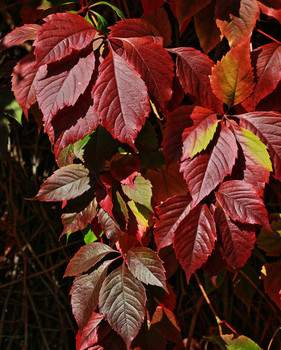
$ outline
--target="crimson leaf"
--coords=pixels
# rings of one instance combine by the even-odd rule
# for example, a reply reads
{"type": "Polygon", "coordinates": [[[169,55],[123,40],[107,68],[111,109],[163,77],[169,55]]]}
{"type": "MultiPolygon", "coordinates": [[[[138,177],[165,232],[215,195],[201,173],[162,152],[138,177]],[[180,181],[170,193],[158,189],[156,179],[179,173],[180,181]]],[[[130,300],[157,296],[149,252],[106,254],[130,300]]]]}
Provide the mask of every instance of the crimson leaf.
{"type": "Polygon", "coordinates": [[[248,111],[254,110],[257,105],[261,100],[272,92],[276,88],[278,84],[281,79],[281,45],[277,43],[271,43],[258,48],[253,53],[259,53],[258,56],[256,66],[257,83],[256,84],[252,95],[246,100],[242,104],[244,108],[248,111]]]}
{"type": "Polygon", "coordinates": [[[115,252],[116,253],[117,251],[112,249],[112,248],[105,244],[97,242],[92,242],[80,248],[78,251],[70,261],[65,272],[64,277],[68,277],[77,275],[82,273],[86,271],[97,263],[107,255],[107,254],[115,252]]]}
{"type": "Polygon", "coordinates": [[[73,106],[81,94],[83,94],[89,83],[91,78],[91,73],[95,67],[95,53],[93,52],[85,57],[76,58],[77,56],[77,52],[58,62],[48,65],[41,66],[39,69],[35,85],[36,95],[39,106],[44,116],[44,120],[47,120],[55,115],[57,111],[66,106],[73,106]]]}
{"type": "Polygon", "coordinates": [[[166,280],[165,275],[165,271],[163,267],[163,263],[155,252],[148,248],[144,247],[136,247],[128,251],[126,255],[126,262],[129,269],[136,278],[140,281],[146,284],[149,284],[161,287],[167,291],[166,280]]]}
{"type": "Polygon", "coordinates": [[[104,314],[110,325],[124,340],[129,350],[132,341],[136,336],[144,319],[145,313],[145,307],[146,299],[145,290],[142,284],[133,276],[124,263],[120,267],[111,272],[104,281],[100,293],[100,312],[104,314]]]}
{"type": "Polygon", "coordinates": [[[38,29],[42,27],[41,26],[37,24],[24,24],[23,26],[15,28],[12,32],[8,33],[0,42],[0,51],[4,49],[10,48],[10,47],[19,45],[28,40],[35,40],[36,38],[38,29]]]}
{"type": "Polygon", "coordinates": [[[192,106],[180,106],[167,115],[167,120],[163,134],[163,152],[168,166],[171,163],[179,161],[181,157],[182,153],[182,134],[185,129],[192,126],[192,120],[190,116],[193,111],[194,107],[192,106]]]}
{"type": "Polygon", "coordinates": [[[57,13],[45,18],[46,23],[38,31],[38,35],[34,43],[37,62],[41,65],[57,61],[70,54],[74,50],[81,50],[90,44],[94,40],[96,33],[96,28],[85,19],[79,15],[68,12],[66,13],[57,13]]]}
{"type": "Polygon", "coordinates": [[[101,120],[101,125],[105,127],[113,136],[122,142],[126,143],[135,149],[134,141],[137,136],[138,132],[144,124],[150,110],[146,86],[139,75],[127,61],[118,55],[110,47],[110,51],[99,67],[99,75],[93,91],[94,105],[95,111],[101,120]]]}
{"type": "Polygon", "coordinates": [[[221,246],[220,246],[222,254],[226,261],[232,268],[236,269],[240,269],[246,262],[250,256],[251,252],[254,247],[255,239],[255,232],[246,230],[241,227],[238,226],[237,223],[233,222],[230,218],[222,208],[223,207],[218,206],[215,211],[214,217],[221,237],[221,246]]]}
{"type": "Polygon", "coordinates": [[[262,200],[254,189],[252,185],[240,180],[232,180],[221,184],[218,190],[215,194],[218,201],[226,213],[230,216],[232,220],[250,224],[258,224],[265,227],[271,231],[266,210],[264,204],[262,200]]]}
{"type": "Polygon", "coordinates": [[[17,64],[14,68],[12,76],[12,89],[15,95],[16,99],[22,108],[25,115],[28,116],[28,110],[32,104],[36,102],[35,92],[33,84],[36,79],[38,72],[38,67],[33,53],[31,53],[26,56],[20,60],[19,60],[17,64]]]}
{"type": "Polygon", "coordinates": [[[171,52],[177,54],[176,69],[177,67],[177,75],[185,93],[189,93],[191,95],[196,98],[200,105],[218,112],[223,112],[222,106],[223,104],[214,94],[211,87],[209,77],[214,63],[210,60],[208,56],[197,50],[193,48],[182,47],[168,50],[171,52]]]}
{"type": "Polygon", "coordinates": [[[213,250],[217,236],[215,223],[213,217],[206,204],[196,206],[181,222],[175,232],[174,239],[174,247],[176,255],[186,275],[186,279],[188,284],[192,274],[205,263],[213,250]]]}
{"type": "Polygon", "coordinates": [[[166,106],[172,95],[173,69],[173,62],[170,55],[159,45],[145,38],[127,38],[122,40],[125,51],[125,57],[135,68],[145,82],[149,92],[155,102],[159,105],[162,110],[166,110],[166,106]]]}
{"type": "Polygon", "coordinates": [[[189,213],[191,206],[191,197],[188,195],[177,195],[166,200],[164,203],[157,207],[157,212],[159,219],[156,219],[154,234],[155,240],[157,247],[158,252],[162,248],[169,245],[173,243],[173,236],[180,223],[183,219],[189,213]]]}
{"type": "Polygon", "coordinates": [[[42,184],[38,193],[34,198],[35,199],[43,201],[59,201],[68,200],[76,197],[81,195],[91,187],[90,184],[89,171],[81,164],[72,164],[61,168],[57,170],[42,184]]]}
{"type": "Polygon", "coordinates": [[[93,312],[90,319],[88,323],[82,331],[81,333],[79,329],[76,339],[76,350],[94,349],[98,350],[98,349],[102,350],[101,349],[98,345],[98,348],[89,348],[89,346],[93,345],[97,342],[98,338],[98,331],[97,333],[98,326],[102,320],[103,320],[104,316],[98,313],[93,312]]]}
{"type": "Polygon", "coordinates": [[[158,34],[157,30],[151,25],[146,21],[142,19],[124,19],[115,25],[108,28],[111,30],[110,37],[130,38],[135,37],[150,37],[157,36],[158,34]]]}

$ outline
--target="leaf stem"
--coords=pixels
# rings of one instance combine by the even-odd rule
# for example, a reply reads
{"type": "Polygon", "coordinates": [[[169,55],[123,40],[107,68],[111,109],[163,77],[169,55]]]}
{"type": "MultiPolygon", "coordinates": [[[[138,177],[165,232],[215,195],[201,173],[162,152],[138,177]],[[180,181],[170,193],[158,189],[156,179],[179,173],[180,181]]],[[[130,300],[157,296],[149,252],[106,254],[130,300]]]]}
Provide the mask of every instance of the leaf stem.
{"type": "Polygon", "coordinates": [[[196,272],[194,274],[200,289],[203,295],[215,318],[219,329],[220,336],[222,336],[223,335],[221,326],[221,322],[222,322],[218,316],[212,304],[211,303],[209,298],[196,272]]]}
{"type": "Polygon", "coordinates": [[[281,331],[281,327],[279,326],[275,331],[272,337],[268,346],[267,350],[270,350],[272,344],[274,339],[277,334],[280,329],[281,331]]]}
{"type": "Polygon", "coordinates": [[[257,28],[256,29],[257,31],[270,39],[275,42],[279,44],[281,44],[281,42],[269,35],[261,30],[257,28]]]}

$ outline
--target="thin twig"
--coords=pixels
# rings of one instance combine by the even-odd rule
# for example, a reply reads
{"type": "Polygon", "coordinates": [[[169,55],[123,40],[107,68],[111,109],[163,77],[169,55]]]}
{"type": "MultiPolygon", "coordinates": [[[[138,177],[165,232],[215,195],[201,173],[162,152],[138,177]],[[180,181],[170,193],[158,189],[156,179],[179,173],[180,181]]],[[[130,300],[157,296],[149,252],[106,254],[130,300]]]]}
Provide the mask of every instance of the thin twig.
{"type": "Polygon", "coordinates": [[[218,326],[220,335],[222,336],[222,334],[221,321],[216,312],[212,304],[211,303],[209,298],[196,272],[194,274],[200,289],[207,303],[215,318],[218,326]]]}

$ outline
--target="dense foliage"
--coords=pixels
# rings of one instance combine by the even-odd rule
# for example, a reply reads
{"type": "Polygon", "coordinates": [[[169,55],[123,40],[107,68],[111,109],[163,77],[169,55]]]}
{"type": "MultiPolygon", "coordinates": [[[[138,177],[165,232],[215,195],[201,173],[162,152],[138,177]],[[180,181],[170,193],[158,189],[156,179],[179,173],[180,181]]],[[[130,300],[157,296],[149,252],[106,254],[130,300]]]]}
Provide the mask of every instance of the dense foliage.
{"type": "MultiPolygon", "coordinates": [[[[34,48],[16,63],[12,75],[12,90],[26,118],[36,118],[39,122],[41,112],[44,131],[51,141],[58,168],[43,184],[33,200],[62,203],[64,210],[62,217],[63,229],[60,238],[82,229],[86,242],[69,262],[64,277],[75,276],[70,294],[72,310],[79,328],[76,339],[76,349],[147,349],[184,348],[181,325],[174,310],[180,302],[172,280],[177,270],[185,272],[185,283],[198,284],[217,322],[217,330],[211,334],[205,331],[206,340],[224,348],[238,349],[241,345],[250,349],[259,349],[258,345],[245,336],[239,336],[227,322],[220,320],[203,286],[202,277],[215,287],[223,283],[223,276],[238,274],[250,258],[255,245],[274,258],[263,264],[262,271],[255,271],[264,279],[263,288],[276,305],[270,304],[279,320],[281,307],[280,292],[281,219],[278,212],[270,211],[270,218],[263,197],[271,174],[274,179],[281,181],[281,116],[280,112],[281,44],[271,33],[264,33],[259,27],[262,21],[278,26],[281,19],[281,2],[277,0],[254,0],[150,1],[132,2],[139,13],[133,16],[126,2],[84,1],[44,1],[36,7],[32,2],[27,2],[29,12],[22,11],[22,24],[2,38],[0,47],[3,51],[31,40],[34,48]]],[[[9,112],[5,104],[1,124],[6,125],[9,112]]],[[[246,281],[257,289],[261,288],[243,271],[246,281]]],[[[252,295],[240,292],[249,308],[252,295]]],[[[190,332],[186,347],[194,341],[190,332]]]]}

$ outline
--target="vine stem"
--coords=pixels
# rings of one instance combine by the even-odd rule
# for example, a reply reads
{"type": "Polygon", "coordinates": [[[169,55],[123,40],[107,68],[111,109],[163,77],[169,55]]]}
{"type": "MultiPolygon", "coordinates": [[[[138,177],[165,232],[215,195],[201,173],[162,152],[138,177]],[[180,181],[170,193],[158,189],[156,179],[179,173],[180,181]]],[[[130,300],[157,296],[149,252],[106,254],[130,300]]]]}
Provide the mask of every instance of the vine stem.
{"type": "Polygon", "coordinates": [[[222,322],[218,316],[212,304],[211,303],[209,298],[198,276],[196,272],[194,274],[200,289],[203,295],[203,296],[212,312],[216,320],[219,330],[220,336],[222,336],[223,335],[221,326],[221,322],[222,322]]]}
{"type": "Polygon", "coordinates": [[[255,29],[260,33],[264,35],[275,42],[279,44],[281,44],[281,42],[269,35],[261,30],[257,28],[255,29]]]}

